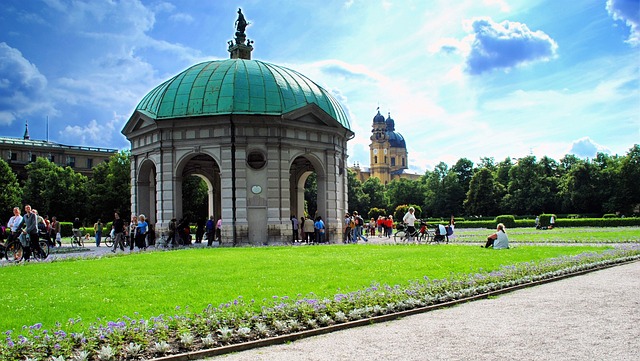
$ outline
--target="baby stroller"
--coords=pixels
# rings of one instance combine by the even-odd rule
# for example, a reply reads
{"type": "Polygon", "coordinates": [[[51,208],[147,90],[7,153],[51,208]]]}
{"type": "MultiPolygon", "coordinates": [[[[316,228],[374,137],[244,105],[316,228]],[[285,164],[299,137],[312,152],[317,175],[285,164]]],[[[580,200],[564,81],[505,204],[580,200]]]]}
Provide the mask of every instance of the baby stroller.
{"type": "Polygon", "coordinates": [[[443,242],[448,244],[449,240],[449,236],[453,235],[453,227],[446,227],[440,224],[436,228],[435,226],[435,231],[434,235],[432,239],[432,242],[438,243],[443,242]]]}

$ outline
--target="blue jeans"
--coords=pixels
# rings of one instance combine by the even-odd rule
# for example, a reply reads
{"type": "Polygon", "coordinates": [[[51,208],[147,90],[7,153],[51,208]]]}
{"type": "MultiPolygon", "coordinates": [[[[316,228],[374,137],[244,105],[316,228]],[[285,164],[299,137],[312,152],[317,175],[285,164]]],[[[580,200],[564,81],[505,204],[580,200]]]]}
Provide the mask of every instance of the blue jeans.
{"type": "Polygon", "coordinates": [[[362,238],[365,242],[368,242],[368,239],[362,235],[362,226],[356,226],[354,236],[354,240],[353,238],[354,243],[357,242],[358,238],[362,238]]]}
{"type": "Polygon", "coordinates": [[[95,236],[96,247],[99,247],[101,242],[101,233],[103,232],[99,231],[96,231],[95,236]]]}

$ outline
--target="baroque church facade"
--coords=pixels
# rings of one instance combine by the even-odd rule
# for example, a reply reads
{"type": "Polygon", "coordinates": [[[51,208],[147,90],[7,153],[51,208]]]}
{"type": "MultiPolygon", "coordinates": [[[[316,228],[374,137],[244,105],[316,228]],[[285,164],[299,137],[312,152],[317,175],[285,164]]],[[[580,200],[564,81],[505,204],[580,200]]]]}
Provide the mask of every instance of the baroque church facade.
{"type": "Polygon", "coordinates": [[[370,168],[361,168],[358,164],[350,169],[355,172],[357,178],[362,182],[372,177],[378,178],[384,186],[393,180],[402,178],[411,179],[417,179],[421,175],[408,172],[408,153],[406,143],[404,138],[400,133],[395,130],[395,122],[389,113],[387,118],[385,119],[378,109],[377,113],[373,118],[369,149],[370,153],[370,168]]]}

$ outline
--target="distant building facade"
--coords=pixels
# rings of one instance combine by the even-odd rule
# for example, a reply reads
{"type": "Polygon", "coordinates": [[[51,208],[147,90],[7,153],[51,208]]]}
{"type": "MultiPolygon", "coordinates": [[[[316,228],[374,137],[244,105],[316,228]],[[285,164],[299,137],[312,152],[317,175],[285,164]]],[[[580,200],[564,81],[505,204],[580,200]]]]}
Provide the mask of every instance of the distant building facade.
{"type": "Polygon", "coordinates": [[[0,137],[0,153],[20,180],[25,180],[27,176],[25,168],[30,163],[35,162],[38,157],[45,158],[55,164],[63,167],[67,166],[71,167],[74,171],[89,177],[92,177],[93,167],[107,160],[119,150],[115,149],[64,145],[43,140],[33,140],[29,138],[28,125],[25,125],[25,133],[23,138],[0,137]]]}
{"type": "Polygon", "coordinates": [[[385,119],[378,109],[377,114],[373,118],[370,148],[370,168],[362,168],[358,165],[351,168],[356,174],[358,179],[363,182],[371,177],[375,177],[379,179],[384,186],[393,180],[402,178],[411,179],[417,179],[421,175],[408,172],[408,153],[406,143],[404,137],[395,130],[395,122],[390,115],[385,119]]]}

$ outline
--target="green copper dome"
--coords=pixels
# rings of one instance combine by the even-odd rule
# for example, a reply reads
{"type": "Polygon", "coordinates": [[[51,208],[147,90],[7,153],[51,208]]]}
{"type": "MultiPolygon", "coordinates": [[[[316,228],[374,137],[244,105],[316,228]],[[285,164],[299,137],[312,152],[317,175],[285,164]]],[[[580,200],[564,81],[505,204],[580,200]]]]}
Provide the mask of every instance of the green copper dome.
{"type": "Polygon", "coordinates": [[[156,120],[187,117],[232,114],[248,114],[281,115],[314,103],[349,130],[350,124],[345,112],[337,100],[324,89],[303,75],[293,70],[260,61],[240,59],[226,59],[228,60],[209,61],[194,65],[161,84],[147,94],[139,103],[136,110],[156,120]]]}

